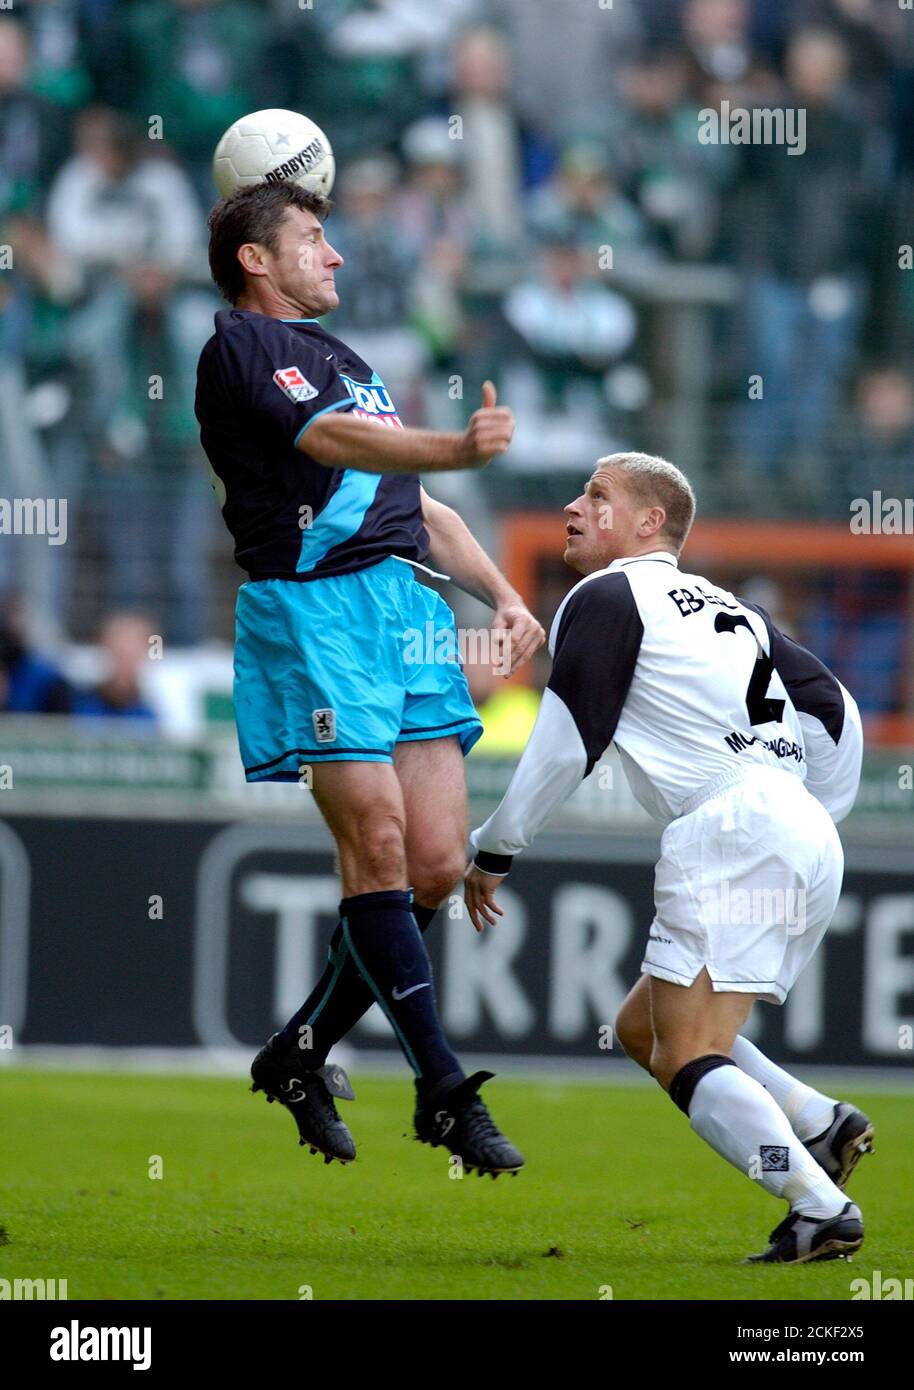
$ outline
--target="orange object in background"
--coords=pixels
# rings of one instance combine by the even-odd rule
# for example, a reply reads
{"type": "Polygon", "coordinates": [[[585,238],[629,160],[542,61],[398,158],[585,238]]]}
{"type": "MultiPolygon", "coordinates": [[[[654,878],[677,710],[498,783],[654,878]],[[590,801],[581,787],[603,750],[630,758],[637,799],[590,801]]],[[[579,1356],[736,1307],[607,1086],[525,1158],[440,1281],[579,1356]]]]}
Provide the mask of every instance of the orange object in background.
{"type": "MultiPolygon", "coordinates": [[[[847,526],[831,523],[818,524],[786,521],[741,521],[709,519],[696,521],[684,550],[685,565],[725,578],[729,571],[756,565],[763,574],[776,579],[789,573],[858,570],[895,570],[908,576],[908,634],[902,708],[894,713],[869,716],[866,720],[867,739],[876,744],[910,746],[914,743],[914,544],[908,535],[852,534],[847,526]]],[[[508,578],[540,618],[551,615],[548,605],[543,603],[546,573],[560,563],[565,540],[564,519],[561,514],[519,510],[502,516],[502,566],[508,578]]],[[[526,668],[513,678],[529,684],[529,676],[526,668]]],[[[569,571],[568,589],[576,577],[569,571]]]]}

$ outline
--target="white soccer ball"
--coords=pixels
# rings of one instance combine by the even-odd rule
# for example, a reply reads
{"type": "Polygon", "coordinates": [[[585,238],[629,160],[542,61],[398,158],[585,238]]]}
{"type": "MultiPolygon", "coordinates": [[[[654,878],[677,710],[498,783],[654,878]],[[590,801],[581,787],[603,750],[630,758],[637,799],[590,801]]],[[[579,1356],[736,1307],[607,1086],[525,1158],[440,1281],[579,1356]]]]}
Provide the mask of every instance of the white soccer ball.
{"type": "Polygon", "coordinates": [[[335,162],[330,142],[322,130],[306,116],[282,109],[266,109],[242,117],[228,128],[218,143],[213,160],[214,180],[220,197],[228,197],[239,188],[286,179],[316,193],[329,196],[335,178],[335,162]]]}

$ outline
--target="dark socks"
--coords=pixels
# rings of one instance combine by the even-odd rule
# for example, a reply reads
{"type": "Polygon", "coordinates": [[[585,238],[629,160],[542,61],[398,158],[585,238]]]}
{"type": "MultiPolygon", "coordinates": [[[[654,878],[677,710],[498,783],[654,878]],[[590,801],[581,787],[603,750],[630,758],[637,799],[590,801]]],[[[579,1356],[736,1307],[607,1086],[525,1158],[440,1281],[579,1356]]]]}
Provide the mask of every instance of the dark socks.
{"type": "MultiPolygon", "coordinates": [[[[290,1050],[299,1048],[311,1068],[321,1067],[334,1044],[346,1036],[375,1001],[375,995],[360,973],[351,954],[340,922],[334,932],[328,952],[328,961],[324,971],[308,998],[279,1033],[282,1043],[290,1050]]],[[[426,931],[438,909],[414,903],[411,910],[421,932],[426,931]]]]}
{"type": "Polygon", "coordinates": [[[406,889],[360,894],[340,901],[340,912],[343,935],[357,966],[390,1021],[402,1049],[419,1082],[428,1087],[447,1079],[460,1080],[465,1076],[456,1057],[445,1039],[438,1014],[429,956],[412,910],[412,892],[406,889]]]}
{"type": "Polygon", "coordinates": [[[315,1069],[323,1065],[332,1047],[350,1028],[375,1000],[370,988],[360,977],[343,938],[342,925],[338,924],[331,939],[325,969],[311,993],[299,1009],[279,1032],[280,1043],[288,1050],[299,1049],[308,1066],[315,1069]]]}
{"type": "Polygon", "coordinates": [[[419,928],[420,932],[424,934],[437,912],[437,907],[429,907],[413,902],[411,910],[419,928]]]}

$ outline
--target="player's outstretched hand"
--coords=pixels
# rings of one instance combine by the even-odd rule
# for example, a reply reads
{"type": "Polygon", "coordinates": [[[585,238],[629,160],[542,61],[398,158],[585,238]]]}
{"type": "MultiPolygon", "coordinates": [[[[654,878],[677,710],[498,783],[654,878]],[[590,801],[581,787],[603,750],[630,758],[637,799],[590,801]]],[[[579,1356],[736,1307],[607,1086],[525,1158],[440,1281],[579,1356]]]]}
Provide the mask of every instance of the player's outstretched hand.
{"type": "Polygon", "coordinates": [[[505,452],[511,443],[515,426],[513,414],[509,408],[496,406],[497,395],[495,385],[489,380],[485,380],[482,390],[482,406],[472,416],[464,432],[462,450],[465,467],[484,467],[496,456],[505,452]]]}
{"type": "Polygon", "coordinates": [[[493,634],[493,667],[497,673],[506,677],[521,667],[544,645],[546,638],[544,629],[519,598],[516,602],[502,603],[496,611],[491,625],[493,634]]]}
{"type": "Polygon", "coordinates": [[[464,887],[464,897],[471,921],[477,932],[482,932],[486,925],[496,925],[496,917],[492,914],[503,915],[503,909],[495,902],[495,892],[502,879],[498,876],[486,874],[471,864],[466,875],[464,887]]]}

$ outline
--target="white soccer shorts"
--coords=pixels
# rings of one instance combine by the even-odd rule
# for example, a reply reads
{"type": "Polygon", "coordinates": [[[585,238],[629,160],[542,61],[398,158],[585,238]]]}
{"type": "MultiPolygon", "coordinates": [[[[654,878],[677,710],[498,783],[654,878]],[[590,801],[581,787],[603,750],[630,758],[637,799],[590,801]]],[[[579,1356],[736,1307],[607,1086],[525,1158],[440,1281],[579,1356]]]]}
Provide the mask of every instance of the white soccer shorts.
{"type": "Polygon", "coordinates": [[[716,992],[752,993],[780,1004],[819,944],[833,916],[839,898],[844,868],[843,850],[831,816],[794,774],[772,767],[748,769],[743,779],[713,794],[665,828],[655,872],[655,911],[641,972],[688,987],[705,968],[716,992]]]}

